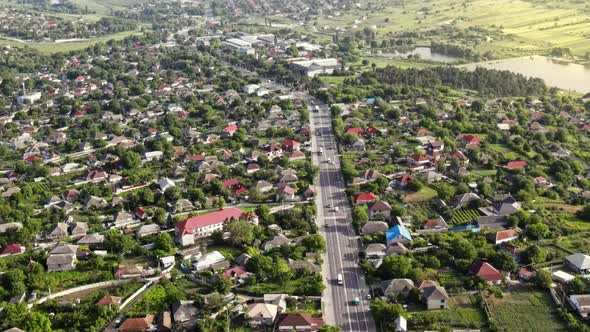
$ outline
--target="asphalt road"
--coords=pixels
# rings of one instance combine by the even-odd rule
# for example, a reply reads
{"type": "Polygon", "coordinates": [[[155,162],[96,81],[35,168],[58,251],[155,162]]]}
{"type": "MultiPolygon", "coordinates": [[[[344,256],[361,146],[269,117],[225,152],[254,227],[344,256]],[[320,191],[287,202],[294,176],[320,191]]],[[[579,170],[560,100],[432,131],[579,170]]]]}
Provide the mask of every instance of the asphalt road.
{"type": "MultiPolygon", "coordinates": [[[[341,170],[336,139],[332,131],[332,119],[328,107],[307,93],[298,91],[290,91],[293,97],[305,100],[309,107],[312,136],[312,162],[320,167],[318,205],[318,220],[320,231],[326,239],[328,248],[322,271],[326,284],[326,288],[322,297],[324,306],[323,311],[325,321],[329,324],[338,325],[343,332],[351,331],[358,332],[372,332],[377,330],[369,309],[369,301],[365,298],[369,291],[364,279],[364,274],[359,265],[358,254],[361,250],[359,240],[354,231],[352,224],[351,208],[345,192],[346,187],[341,170]],[[340,272],[343,276],[343,285],[338,285],[337,276],[340,272]],[[360,305],[353,305],[354,297],[359,297],[360,305]],[[321,156],[316,153],[321,145],[324,151],[321,156]],[[320,112],[313,112],[315,104],[320,107],[320,112]],[[315,135],[317,129],[321,132],[321,136],[315,135]],[[340,208],[338,212],[333,211],[336,206],[340,208]],[[333,163],[327,163],[329,158],[333,163]]],[[[223,63],[237,70],[242,74],[257,76],[255,72],[224,62],[223,63]]],[[[288,90],[286,87],[271,80],[266,83],[273,87],[288,90]]]]}
{"type": "Polygon", "coordinates": [[[358,254],[361,249],[359,239],[352,226],[351,207],[346,194],[346,186],[341,170],[337,144],[331,127],[332,118],[327,106],[320,104],[320,112],[313,112],[314,105],[310,105],[310,117],[312,133],[312,149],[315,154],[312,159],[320,167],[318,199],[318,220],[327,242],[328,250],[326,258],[324,273],[327,288],[324,295],[324,309],[327,322],[341,327],[343,331],[376,331],[376,327],[369,310],[369,302],[366,298],[368,292],[363,273],[358,264],[359,260],[358,254]],[[338,274],[343,274],[343,285],[338,285],[337,278],[338,274]],[[360,299],[360,305],[352,304],[355,297],[360,299]],[[324,151],[321,155],[316,154],[322,146],[324,151]],[[319,131],[321,136],[315,134],[319,131]],[[337,206],[339,211],[334,211],[337,206]]]}

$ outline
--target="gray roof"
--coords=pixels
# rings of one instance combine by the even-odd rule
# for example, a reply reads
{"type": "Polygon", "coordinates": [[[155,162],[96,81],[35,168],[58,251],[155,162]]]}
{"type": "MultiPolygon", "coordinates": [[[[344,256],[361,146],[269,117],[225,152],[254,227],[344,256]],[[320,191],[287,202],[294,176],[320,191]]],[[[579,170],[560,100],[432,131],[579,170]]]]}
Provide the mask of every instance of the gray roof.
{"type": "Polygon", "coordinates": [[[431,298],[436,299],[449,299],[449,297],[444,287],[438,286],[432,286],[423,289],[423,294],[424,298],[428,300],[429,299],[431,298]]]}
{"type": "Polygon", "coordinates": [[[23,228],[23,224],[19,222],[8,222],[10,223],[6,223],[0,224],[0,233],[3,233],[7,231],[12,229],[16,229],[19,230],[23,228]]]}
{"type": "Polygon", "coordinates": [[[54,225],[53,225],[48,232],[48,236],[52,236],[50,237],[57,236],[67,236],[68,232],[68,227],[66,223],[58,223],[54,225]]]}
{"type": "Polygon", "coordinates": [[[383,254],[385,253],[386,247],[384,244],[380,243],[372,243],[368,245],[367,245],[365,249],[365,251],[368,255],[380,253],[383,254]]]}
{"type": "Polygon", "coordinates": [[[407,292],[412,289],[415,288],[414,282],[410,279],[403,279],[399,278],[401,279],[394,279],[390,281],[385,291],[386,294],[395,293],[403,293],[407,292]]]}
{"type": "Polygon", "coordinates": [[[381,232],[385,233],[389,228],[388,224],[386,222],[380,221],[375,221],[373,222],[369,222],[364,225],[361,229],[362,233],[365,234],[373,234],[381,232]]]}
{"type": "Polygon", "coordinates": [[[71,254],[75,255],[78,249],[78,245],[62,244],[60,244],[50,251],[50,255],[61,254],[71,254]]]}
{"type": "Polygon", "coordinates": [[[84,245],[102,243],[104,240],[104,235],[98,234],[88,234],[83,237],[79,240],[77,242],[78,245],[84,245]]]}
{"type": "Polygon", "coordinates": [[[160,231],[160,226],[156,224],[145,224],[147,225],[143,225],[137,230],[137,234],[139,235],[142,235],[156,233],[160,231]]]}
{"type": "Polygon", "coordinates": [[[75,255],[67,254],[53,254],[49,256],[48,255],[47,262],[46,260],[47,265],[62,265],[71,264],[76,260],[75,255]]]}
{"type": "Polygon", "coordinates": [[[198,310],[191,301],[178,301],[172,304],[172,310],[173,316],[175,322],[184,322],[190,320],[194,320],[198,314],[198,310]]]}
{"type": "Polygon", "coordinates": [[[565,257],[566,260],[572,265],[573,265],[579,269],[583,270],[588,269],[590,269],[590,256],[581,253],[577,253],[565,257]]]}

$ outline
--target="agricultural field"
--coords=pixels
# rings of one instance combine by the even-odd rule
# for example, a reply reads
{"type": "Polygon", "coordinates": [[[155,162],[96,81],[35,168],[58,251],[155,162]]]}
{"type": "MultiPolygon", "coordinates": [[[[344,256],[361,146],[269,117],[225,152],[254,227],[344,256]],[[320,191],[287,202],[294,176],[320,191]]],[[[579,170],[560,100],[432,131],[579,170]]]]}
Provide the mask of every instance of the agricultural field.
{"type": "Polygon", "coordinates": [[[463,295],[454,296],[449,299],[449,310],[438,310],[415,312],[411,314],[409,321],[410,325],[414,328],[433,328],[433,324],[440,324],[442,325],[451,324],[456,327],[473,328],[479,328],[486,320],[485,316],[473,296],[463,295]]]}
{"type": "Polygon", "coordinates": [[[478,210],[470,209],[462,209],[464,210],[460,210],[452,211],[452,217],[450,221],[450,224],[455,225],[460,225],[468,223],[480,216],[480,214],[476,211],[478,210]]]}
{"type": "Polygon", "coordinates": [[[490,309],[492,318],[496,323],[500,331],[566,331],[566,326],[559,316],[556,306],[553,304],[549,294],[537,290],[527,289],[504,294],[503,298],[499,299],[493,298],[486,299],[490,309]]]}
{"type": "MultiPolygon", "coordinates": [[[[337,29],[343,34],[370,28],[377,32],[378,38],[391,37],[400,32],[424,31],[452,25],[459,29],[479,27],[499,32],[491,36],[483,36],[483,42],[477,42],[473,45],[479,53],[493,52],[496,58],[506,58],[538,54],[542,55],[549,54],[553,48],[569,48],[579,62],[586,62],[590,53],[590,12],[583,1],[551,1],[538,2],[519,0],[476,0],[459,3],[451,0],[434,0],[427,3],[417,0],[395,1],[380,0],[376,2],[363,1],[361,8],[324,15],[303,25],[283,17],[273,17],[283,25],[291,27],[312,36],[319,42],[329,42],[337,29]]],[[[444,42],[457,43],[456,39],[449,38],[448,40],[439,39],[444,42]]],[[[428,44],[429,40],[418,38],[417,42],[428,44]]]]}
{"type": "Polygon", "coordinates": [[[24,46],[36,49],[43,53],[49,54],[53,53],[62,52],[64,53],[74,51],[81,50],[100,42],[106,42],[110,40],[121,40],[129,36],[139,34],[137,31],[127,31],[125,32],[117,33],[115,34],[97,38],[92,38],[84,41],[56,43],[52,42],[32,43],[25,43],[4,39],[0,39],[0,46],[5,46],[22,47],[24,46]]]}

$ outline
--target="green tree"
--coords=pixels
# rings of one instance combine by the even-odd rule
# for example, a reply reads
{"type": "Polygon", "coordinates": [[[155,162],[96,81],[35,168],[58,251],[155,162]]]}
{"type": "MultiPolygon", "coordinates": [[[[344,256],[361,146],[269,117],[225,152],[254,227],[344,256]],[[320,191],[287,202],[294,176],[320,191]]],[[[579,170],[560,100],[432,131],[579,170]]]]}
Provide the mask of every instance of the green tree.
{"type": "Polygon", "coordinates": [[[590,222],[590,204],[586,204],[581,210],[576,213],[577,217],[585,221],[586,221],[590,222]]]}
{"type": "Polygon", "coordinates": [[[26,290],[25,282],[26,278],[25,274],[21,270],[13,269],[5,273],[2,277],[3,283],[2,283],[4,288],[10,291],[11,295],[15,296],[19,296],[23,294],[26,290]]]}
{"type": "Polygon", "coordinates": [[[379,275],[384,279],[403,278],[407,276],[412,269],[412,265],[408,257],[404,256],[386,256],[383,260],[382,264],[379,266],[378,271],[379,275]]]}
{"type": "Polygon", "coordinates": [[[545,249],[541,247],[536,244],[533,244],[527,248],[524,254],[526,254],[524,256],[527,262],[533,264],[538,263],[542,263],[546,261],[547,253],[545,249]]]}
{"type": "Polygon", "coordinates": [[[501,250],[496,253],[491,259],[492,265],[503,271],[512,271],[517,268],[516,267],[516,263],[512,255],[506,251],[501,250]]]}
{"type": "Polygon", "coordinates": [[[159,257],[166,256],[173,254],[175,250],[175,247],[172,239],[169,233],[159,233],[156,238],[154,242],[155,245],[154,254],[159,257]]]}
{"type": "Polygon", "coordinates": [[[328,325],[324,325],[317,331],[320,332],[339,332],[341,330],[340,327],[336,326],[328,325]]]}
{"type": "Polygon", "coordinates": [[[135,242],[129,237],[122,234],[117,229],[111,229],[105,234],[104,245],[109,252],[113,254],[124,254],[131,250],[135,246],[135,242]]]}
{"type": "Polygon", "coordinates": [[[541,239],[546,237],[549,233],[549,227],[543,223],[535,223],[537,224],[530,225],[527,229],[527,235],[534,239],[541,239]]]}
{"type": "Polygon", "coordinates": [[[159,207],[154,210],[153,219],[154,222],[160,225],[164,225],[166,222],[166,210],[162,208],[159,207]]]}
{"type": "Polygon", "coordinates": [[[24,323],[24,329],[29,332],[45,332],[52,331],[51,325],[51,321],[49,320],[47,316],[42,313],[33,311],[27,317],[24,323]]]}
{"type": "Polygon", "coordinates": [[[549,289],[552,283],[552,279],[551,272],[545,269],[539,269],[538,268],[537,273],[535,280],[536,285],[540,287],[545,289],[549,289]]]}
{"type": "Polygon", "coordinates": [[[121,157],[121,160],[123,164],[126,168],[134,169],[140,166],[141,164],[141,158],[140,154],[131,150],[126,150],[121,157]]]}
{"type": "Polygon", "coordinates": [[[293,272],[289,267],[286,261],[282,259],[278,259],[275,263],[273,271],[272,270],[273,279],[284,285],[293,276],[293,272]]]}
{"type": "Polygon", "coordinates": [[[248,222],[244,220],[237,220],[233,221],[226,225],[226,231],[231,234],[227,241],[232,245],[240,247],[252,244],[254,240],[254,226],[248,222]]]}
{"type": "Polygon", "coordinates": [[[233,285],[233,283],[231,279],[224,276],[219,276],[216,280],[214,284],[214,289],[221,294],[225,294],[224,295],[229,293],[233,285]]]}
{"type": "Polygon", "coordinates": [[[362,227],[369,219],[368,213],[368,209],[366,205],[356,205],[353,210],[352,213],[353,225],[358,229],[362,227]]]}
{"type": "Polygon", "coordinates": [[[439,183],[436,187],[436,189],[438,197],[444,201],[448,201],[455,196],[455,191],[454,187],[448,184],[443,182],[444,183],[439,183]]]}
{"type": "Polygon", "coordinates": [[[392,326],[396,319],[400,316],[405,316],[405,312],[401,304],[393,303],[389,303],[384,301],[380,299],[376,299],[370,303],[370,308],[371,312],[376,321],[386,326],[392,326]]]}
{"type": "Polygon", "coordinates": [[[319,234],[312,234],[306,238],[300,243],[304,246],[305,246],[308,251],[312,252],[321,253],[325,253],[327,249],[327,245],[325,239],[319,234]]]}
{"type": "Polygon", "coordinates": [[[471,242],[464,238],[455,238],[451,243],[451,248],[452,252],[456,258],[463,259],[471,261],[476,257],[477,251],[475,247],[471,242]]]}

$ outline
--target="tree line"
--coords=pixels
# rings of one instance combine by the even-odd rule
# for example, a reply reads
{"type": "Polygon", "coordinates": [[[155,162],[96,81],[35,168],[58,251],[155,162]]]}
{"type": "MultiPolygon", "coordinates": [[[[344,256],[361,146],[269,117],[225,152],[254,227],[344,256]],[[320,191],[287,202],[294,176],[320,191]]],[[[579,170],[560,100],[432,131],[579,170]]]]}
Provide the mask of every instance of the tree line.
{"type": "Polygon", "coordinates": [[[439,67],[423,69],[402,69],[392,66],[377,69],[371,72],[366,72],[360,75],[356,81],[357,85],[363,85],[374,84],[378,82],[389,84],[402,85],[407,85],[425,88],[433,88],[443,85],[458,89],[467,89],[480,91],[482,95],[491,96],[511,96],[542,95],[546,93],[547,88],[543,80],[538,78],[528,78],[523,75],[514,73],[509,71],[503,71],[487,69],[480,67],[473,71],[468,71],[463,69],[452,67],[439,67]]]}

